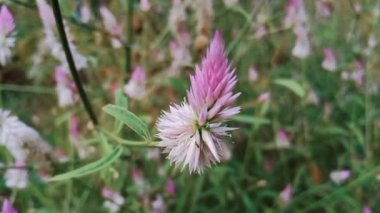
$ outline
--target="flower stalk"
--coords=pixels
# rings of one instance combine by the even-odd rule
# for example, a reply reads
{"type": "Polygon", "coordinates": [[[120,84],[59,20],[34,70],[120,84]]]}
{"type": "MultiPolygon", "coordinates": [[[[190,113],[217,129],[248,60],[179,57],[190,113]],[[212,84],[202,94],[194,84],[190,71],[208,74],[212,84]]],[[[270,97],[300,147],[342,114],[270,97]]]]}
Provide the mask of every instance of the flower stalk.
{"type": "Polygon", "coordinates": [[[57,29],[60,36],[61,41],[66,57],[70,70],[72,76],[79,93],[79,95],[84,105],[85,109],[89,115],[91,120],[94,125],[98,125],[98,122],[88,98],[86,92],[85,92],[83,87],[77,70],[71,52],[65,31],[59,4],[58,0],[52,0],[52,6],[56,23],[57,25],[57,29]]]}

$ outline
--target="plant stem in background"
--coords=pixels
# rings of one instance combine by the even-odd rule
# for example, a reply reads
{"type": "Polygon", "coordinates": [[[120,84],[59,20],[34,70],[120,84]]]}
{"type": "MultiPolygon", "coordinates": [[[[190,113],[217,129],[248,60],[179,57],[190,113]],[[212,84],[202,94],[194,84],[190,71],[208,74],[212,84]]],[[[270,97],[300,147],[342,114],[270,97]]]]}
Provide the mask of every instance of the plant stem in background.
{"type": "Polygon", "coordinates": [[[132,69],[131,62],[131,45],[133,41],[133,22],[133,2],[135,1],[131,0],[127,0],[126,6],[127,10],[126,21],[126,31],[125,58],[125,69],[126,73],[131,73],[132,69]]]}
{"type": "Polygon", "coordinates": [[[73,59],[69,45],[65,31],[59,4],[58,0],[51,0],[55,19],[57,25],[57,29],[59,33],[66,57],[70,69],[71,75],[72,75],[77,89],[78,89],[79,95],[90,118],[94,125],[97,125],[98,123],[97,119],[94,113],[91,105],[85,92],[83,87],[77,70],[73,59]]]}

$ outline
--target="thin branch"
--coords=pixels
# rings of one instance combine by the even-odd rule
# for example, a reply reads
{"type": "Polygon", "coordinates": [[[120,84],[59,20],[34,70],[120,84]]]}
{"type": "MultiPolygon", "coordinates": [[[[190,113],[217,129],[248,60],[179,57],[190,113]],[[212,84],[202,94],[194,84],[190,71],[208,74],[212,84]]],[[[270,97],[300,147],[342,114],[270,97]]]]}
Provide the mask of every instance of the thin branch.
{"type": "Polygon", "coordinates": [[[132,24],[133,14],[133,0],[127,0],[126,6],[127,6],[126,25],[126,44],[128,44],[129,45],[125,45],[125,70],[128,74],[129,73],[132,71],[131,58],[131,45],[133,41],[133,28],[132,24]]]}
{"type": "Polygon", "coordinates": [[[87,112],[89,115],[94,125],[97,125],[98,123],[97,119],[94,113],[91,105],[84,90],[77,70],[73,59],[69,45],[65,31],[59,4],[58,0],[52,0],[52,6],[56,23],[57,25],[57,29],[59,33],[64,50],[68,64],[76,86],[78,90],[81,99],[87,112]]]}

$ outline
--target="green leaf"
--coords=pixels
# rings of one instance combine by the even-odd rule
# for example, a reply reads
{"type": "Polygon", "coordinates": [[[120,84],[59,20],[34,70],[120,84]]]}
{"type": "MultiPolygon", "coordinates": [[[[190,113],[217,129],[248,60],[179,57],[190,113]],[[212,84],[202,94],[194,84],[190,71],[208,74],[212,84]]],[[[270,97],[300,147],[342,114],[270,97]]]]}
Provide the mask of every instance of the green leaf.
{"type": "Polygon", "coordinates": [[[287,88],[293,92],[301,98],[305,96],[305,91],[303,87],[297,82],[293,80],[289,79],[275,79],[273,83],[278,85],[283,86],[287,88]]]}
{"type": "Polygon", "coordinates": [[[123,107],[128,108],[128,100],[127,98],[121,89],[117,89],[115,93],[115,103],[118,107],[119,106],[123,107]]]}
{"type": "Polygon", "coordinates": [[[127,125],[130,128],[139,135],[145,139],[149,141],[151,140],[151,137],[146,124],[138,117],[134,114],[123,107],[112,105],[106,105],[103,109],[105,112],[112,116],[116,119],[127,125]]]}
{"type": "MultiPolygon", "coordinates": [[[[121,89],[117,89],[115,93],[115,103],[117,106],[124,107],[126,109],[128,109],[128,101],[127,97],[126,97],[121,89]]],[[[123,123],[121,121],[117,120],[115,120],[115,132],[118,133],[122,130],[123,123]]]]}
{"type": "Polygon", "coordinates": [[[180,96],[181,97],[187,96],[186,95],[186,91],[188,87],[187,83],[184,81],[177,78],[169,78],[169,82],[172,87],[177,91],[180,96]]]}
{"type": "Polygon", "coordinates": [[[238,122],[251,124],[261,126],[261,125],[270,124],[270,120],[263,118],[259,118],[254,116],[248,115],[236,115],[230,120],[238,121],[238,122]]]}
{"type": "Polygon", "coordinates": [[[119,157],[122,153],[123,149],[121,147],[117,147],[119,148],[114,149],[111,153],[96,161],[79,168],[68,172],[63,174],[57,175],[47,180],[50,182],[53,181],[60,181],[78,177],[84,176],[98,171],[108,166],[114,161],[119,158],[119,157]]]}

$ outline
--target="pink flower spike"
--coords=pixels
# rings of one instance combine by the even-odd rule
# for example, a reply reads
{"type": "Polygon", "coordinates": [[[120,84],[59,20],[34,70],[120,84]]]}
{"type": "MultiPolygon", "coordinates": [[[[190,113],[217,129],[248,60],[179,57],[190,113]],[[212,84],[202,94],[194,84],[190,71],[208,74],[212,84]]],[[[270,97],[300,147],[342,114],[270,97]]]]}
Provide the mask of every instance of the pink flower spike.
{"type": "Polygon", "coordinates": [[[233,69],[232,70],[224,52],[224,45],[219,31],[216,31],[213,39],[207,51],[206,55],[202,60],[201,65],[196,67],[196,71],[194,75],[190,76],[191,82],[191,87],[187,92],[187,96],[189,103],[198,114],[205,105],[209,110],[209,112],[214,110],[215,112],[207,118],[211,119],[215,116],[218,117],[218,115],[229,108],[232,102],[234,102],[240,93],[234,95],[232,90],[238,80],[233,69]]]}
{"type": "Polygon", "coordinates": [[[260,94],[257,100],[258,103],[263,103],[269,100],[270,98],[270,93],[268,92],[264,92],[260,94]]]}
{"type": "Polygon", "coordinates": [[[285,206],[288,204],[291,198],[292,194],[292,187],[290,184],[286,186],[280,193],[280,206],[284,207],[285,206]]]}
{"type": "Polygon", "coordinates": [[[5,36],[11,32],[15,29],[15,26],[14,19],[11,13],[8,8],[4,5],[3,5],[0,10],[0,35],[1,35],[5,36]]]}
{"type": "Polygon", "coordinates": [[[151,6],[149,0],[140,0],[140,5],[139,5],[141,10],[145,12],[149,11],[149,10],[151,6]]]}
{"type": "Polygon", "coordinates": [[[334,183],[339,184],[343,183],[345,181],[350,178],[351,175],[351,171],[349,170],[335,170],[330,173],[330,178],[334,183]]]}
{"type": "Polygon", "coordinates": [[[124,91],[128,96],[137,100],[141,100],[145,95],[145,87],[146,77],[144,72],[140,66],[137,66],[134,70],[129,81],[124,87],[124,91]]]}
{"type": "Polygon", "coordinates": [[[276,139],[277,145],[277,147],[280,148],[289,148],[290,146],[289,138],[288,137],[287,133],[283,130],[279,130],[276,135],[277,141],[276,139]]]}
{"type": "Polygon", "coordinates": [[[195,172],[201,174],[205,167],[210,167],[214,164],[227,159],[231,156],[227,146],[223,142],[224,139],[234,128],[223,126],[223,122],[240,112],[240,107],[231,107],[232,104],[241,93],[234,94],[232,90],[237,81],[234,71],[232,70],[224,53],[224,46],[218,31],[217,31],[206,54],[200,66],[196,66],[196,70],[194,75],[190,77],[191,86],[187,93],[187,99],[180,105],[173,104],[168,111],[164,111],[156,124],[158,131],[157,137],[161,140],[158,146],[165,148],[163,153],[168,153],[168,159],[178,167],[188,168],[190,173],[195,172]]]}
{"type": "Polygon", "coordinates": [[[323,63],[322,61],[322,66],[325,70],[330,71],[335,71],[337,66],[336,61],[335,55],[331,49],[326,48],[323,52],[324,58],[323,63]]]}
{"type": "Polygon", "coordinates": [[[54,30],[56,23],[55,24],[54,14],[52,8],[47,4],[45,0],[36,0],[37,5],[41,21],[45,30],[50,31],[54,30]]]}
{"type": "Polygon", "coordinates": [[[174,196],[175,196],[176,192],[176,189],[174,181],[170,178],[166,181],[165,187],[165,191],[169,194],[167,195],[174,196]]]}
{"type": "Polygon", "coordinates": [[[11,50],[15,45],[16,40],[15,35],[14,28],[15,30],[15,25],[14,20],[12,15],[8,9],[5,5],[2,5],[0,11],[0,65],[4,66],[5,65],[10,61],[11,57],[11,50]]]}
{"type": "Polygon", "coordinates": [[[2,207],[2,211],[0,212],[5,213],[17,213],[17,209],[16,211],[13,206],[12,205],[12,204],[8,198],[4,198],[2,207]]]}
{"type": "Polygon", "coordinates": [[[362,213],[372,213],[371,207],[370,209],[366,204],[362,209],[362,213]]]}
{"type": "Polygon", "coordinates": [[[77,141],[79,137],[78,120],[76,116],[70,116],[69,121],[69,135],[71,140],[73,141],[77,141]]]}

